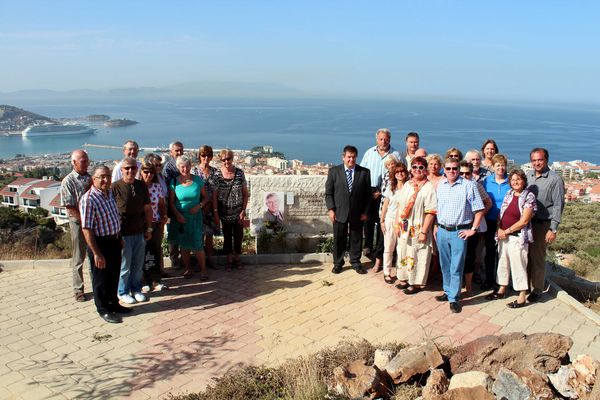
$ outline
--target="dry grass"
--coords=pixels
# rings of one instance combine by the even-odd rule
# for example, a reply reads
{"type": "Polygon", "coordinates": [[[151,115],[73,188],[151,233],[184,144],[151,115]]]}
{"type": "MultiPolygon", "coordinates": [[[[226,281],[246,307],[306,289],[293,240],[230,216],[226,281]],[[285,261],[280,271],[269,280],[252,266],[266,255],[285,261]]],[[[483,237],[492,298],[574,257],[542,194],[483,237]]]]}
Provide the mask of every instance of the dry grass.
{"type": "MultiPolygon", "coordinates": [[[[314,354],[288,361],[278,368],[250,367],[241,368],[227,373],[222,377],[217,379],[203,392],[178,395],[170,395],[170,400],[220,400],[224,399],[239,400],[251,399],[256,400],[320,400],[326,398],[332,400],[343,400],[347,398],[332,394],[327,391],[326,381],[332,377],[334,368],[342,364],[348,363],[357,359],[365,359],[369,365],[373,363],[374,353],[377,348],[389,350],[396,352],[406,346],[400,343],[390,343],[376,347],[364,339],[360,341],[344,341],[333,348],[326,348],[314,354]]],[[[421,390],[417,383],[398,386],[392,400],[405,400],[417,398],[421,390]]]]}
{"type": "Polygon", "coordinates": [[[64,249],[50,243],[45,249],[37,249],[36,246],[26,243],[16,242],[18,243],[0,244],[0,260],[15,260],[38,259],[64,259],[72,257],[70,248],[64,249]]]}

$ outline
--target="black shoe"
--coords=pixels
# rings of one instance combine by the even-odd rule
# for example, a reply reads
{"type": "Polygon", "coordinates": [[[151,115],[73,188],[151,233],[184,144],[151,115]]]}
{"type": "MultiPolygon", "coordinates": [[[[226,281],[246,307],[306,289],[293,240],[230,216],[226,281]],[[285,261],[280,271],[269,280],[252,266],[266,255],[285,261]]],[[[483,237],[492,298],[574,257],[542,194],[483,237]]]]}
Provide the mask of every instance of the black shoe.
{"type": "Polygon", "coordinates": [[[450,302],[449,306],[452,313],[460,313],[462,309],[462,306],[457,302],[450,302]]]}
{"type": "Polygon", "coordinates": [[[448,297],[447,294],[444,293],[444,294],[436,296],[435,295],[435,300],[439,302],[444,302],[448,301],[448,297]]]}
{"type": "Polygon", "coordinates": [[[480,287],[482,291],[492,290],[494,285],[492,283],[488,283],[484,282],[480,287]]]}
{"type": "Polygon", "coordinates": [[[119,304],[112,308],[114,313],[127,314],[128,314],[134,311],[133,310],[132,308],[125,307],[119,304]]]}
{"type": "Polygon", "coordinates": [[[337,266],[333,267],[333,268],[331,272],[335,274],[338,274],[342,272],[342,267],[340,266],[337,266]]]}
{"type": "Polygon", "coordinates": [[[122,322],[122,318],[118,315],[113,312],[108,312],[110,313],[100,314],[100,315],[102,319],[109,323],[120,323],[122,322]]]}
{"type": "Polygon", "coordinates": [[[527,298],[527,301],[534,303],[540,300],[541,295],[534,292],[531,292],[527,298]]]}
{"type": "Polygon", "coordinates": [[[359,266],[354,268],[357,273],[360,274],[365,274],[368,272],[361,267],[363,266],[359,266]]]}

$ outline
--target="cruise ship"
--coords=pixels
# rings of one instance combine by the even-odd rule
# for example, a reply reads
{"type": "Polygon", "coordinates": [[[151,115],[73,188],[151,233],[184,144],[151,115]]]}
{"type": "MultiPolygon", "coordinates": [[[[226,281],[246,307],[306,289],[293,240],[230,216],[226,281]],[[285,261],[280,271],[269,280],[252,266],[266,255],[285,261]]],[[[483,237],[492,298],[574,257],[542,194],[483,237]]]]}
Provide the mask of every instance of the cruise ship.
{"type": "Polygon", "coordinates": [[[71,135],[94,134],[95,129],[79,124],[57,124],[34,125],[27,128],[22,131],[22,137],[37,137],[56,136],[71,135]]]}

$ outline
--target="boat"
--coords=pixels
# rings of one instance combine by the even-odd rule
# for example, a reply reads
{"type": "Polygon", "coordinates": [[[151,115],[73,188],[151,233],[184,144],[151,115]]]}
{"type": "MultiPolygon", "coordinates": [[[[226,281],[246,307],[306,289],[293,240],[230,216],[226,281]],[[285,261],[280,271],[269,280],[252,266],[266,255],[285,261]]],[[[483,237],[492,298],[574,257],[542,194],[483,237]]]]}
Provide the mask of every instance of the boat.
{"type": "Polygon", "coordinates": [[[36,125],[28,127],[22,131],[22,137],[35,137],[58,136],[71,135],[94,134],[95,129],[79,124],[60,124],[52,123],[50,124],[36,125]]]}

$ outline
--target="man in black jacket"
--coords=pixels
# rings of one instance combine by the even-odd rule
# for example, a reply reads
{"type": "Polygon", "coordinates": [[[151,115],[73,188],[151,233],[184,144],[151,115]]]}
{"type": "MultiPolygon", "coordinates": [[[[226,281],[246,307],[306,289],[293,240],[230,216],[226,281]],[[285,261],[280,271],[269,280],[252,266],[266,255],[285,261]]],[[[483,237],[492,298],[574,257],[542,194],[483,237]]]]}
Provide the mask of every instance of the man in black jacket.
{"type": "Polygon", "coordinates": [[[356,147],[348,145],[343,150],[343,163],[329,169],[325,190],[326,202],[329,217],[333,224],[333,252],[334,264],[333,273],[341,273],[344,263],[344,254],[347,245],[348,233],[350,231],[350,239],[349,252],[351,265],[360,275],[367,272],[362,268],[360,260],[362,247],[362,230],[364,222],[368,220],[368,212],[371,200],[371,186],[369,170],[356,164],[358,152],[356,147]]]}

